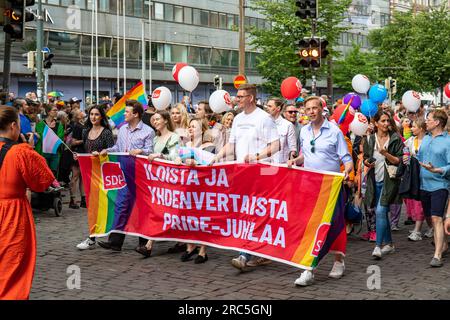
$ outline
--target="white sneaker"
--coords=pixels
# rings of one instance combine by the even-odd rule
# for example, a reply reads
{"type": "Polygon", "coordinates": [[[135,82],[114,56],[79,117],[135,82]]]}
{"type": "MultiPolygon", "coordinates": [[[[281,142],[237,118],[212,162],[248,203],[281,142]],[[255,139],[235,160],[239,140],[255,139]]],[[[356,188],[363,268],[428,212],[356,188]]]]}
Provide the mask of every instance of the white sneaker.
{"type": "Polygon", "coordinates": [[[332,269],[330,273],[329,272],[329,277],[337,279],[341,278],[343,275],[345,270],[345,266],[344,262],[335,261],[332,269]]]}
{"type": "Polygon", "coordinates": [[[382,255],[384,255],[395,252],[395,247],[390,245],[385,245],[381,250],[382,255]]]}
{"type": "Polygon", "coordinates": [[[382,258],[382,252],[380,248],[381,247],[376,246],[372,254],[373,257],[378,260],[382,258]]]}
{"type": "Polygon", "coordinates": [[[428,238],[433,238],[434,236],[434,230],[433,228],[429,228],[428,231],[423,235],[428,238]]]}
{"type": "Polygon", "coordinates": [[[295,285],[302,286],[308,286],[314,283],[314,276],[313,272],[309,270],[305,270],[301,275],[301,276],[294,281],[295,285]]]}
{"type": "Polygon", "coordinates": [[[91,240],[92,239],[88,238],[76,246],[79,250],[95,249],[96,246],[96,242],[91,240]]]}
{"type": "Polygon", "coordinates": [[[244,270],[247,265],[247,258],[245,256],[241,255],[237,258],[235,258],[231,260],[231,264],[236,268],[242,271],[244,270]]]}
{"type": "Polygon", "coordinates": [[[413,233],[412,231],[408,237],[408,240],[413,241],[418,241],[422,240],[422,237],[420,232],[413,231],[413,233]]]}
{"type": "Polygon", "coordinates": [[[391,227],[391,231],[398,231],[401,229],[396,225],[392,225],[391,227]]]}

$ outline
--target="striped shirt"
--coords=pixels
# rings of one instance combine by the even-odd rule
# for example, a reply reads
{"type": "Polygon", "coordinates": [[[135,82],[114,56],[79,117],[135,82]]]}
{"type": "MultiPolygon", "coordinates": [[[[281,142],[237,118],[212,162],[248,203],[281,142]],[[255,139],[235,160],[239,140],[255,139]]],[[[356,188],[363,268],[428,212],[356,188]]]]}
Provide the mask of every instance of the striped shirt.
{"type": "Polygon", "coordinates": [[[143,151],[142,155],[148,155],[153,153],[153,140],[155,136],[154,130],[140,121],[135,129],[131,130],[128,123],[124,125],[119,129],[117,143],[112,147],[107,149],[107,152],[129,152],[133,150],[139,149],[143,151]]]}

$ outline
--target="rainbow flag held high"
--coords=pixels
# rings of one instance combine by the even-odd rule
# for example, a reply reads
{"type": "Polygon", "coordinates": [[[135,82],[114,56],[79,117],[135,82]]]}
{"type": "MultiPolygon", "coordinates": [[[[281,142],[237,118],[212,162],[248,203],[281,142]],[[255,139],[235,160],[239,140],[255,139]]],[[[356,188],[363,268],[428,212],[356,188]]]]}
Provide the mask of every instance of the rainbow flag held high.
{"type": "Polygon", "coordinates": [[[56,154],[59,147],[63,142],[62,141],[53,130],[46,125],[44,129],[42,140],[42,149],[43,153],[52,154],[56,154]]]}
{"type": "Polygon", "coordinates": [[[139,82],[131,89],[117,102],[114,105],[108,112],[107,115],[114,123],[118,128],[125,122],[125,118],[124,114],[127,100],[136,100],[141,103],[144,107],[144,109],[147,109],[148,103],[144,89],[143,83],[139,82]]]}

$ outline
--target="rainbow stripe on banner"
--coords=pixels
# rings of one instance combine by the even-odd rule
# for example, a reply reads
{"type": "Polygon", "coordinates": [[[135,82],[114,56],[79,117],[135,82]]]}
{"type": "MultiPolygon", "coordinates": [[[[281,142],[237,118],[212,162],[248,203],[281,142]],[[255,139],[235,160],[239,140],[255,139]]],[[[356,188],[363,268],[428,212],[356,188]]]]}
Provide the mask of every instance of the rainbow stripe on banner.
{"type": "Polygon", "coordinates": [[[114,123],[118,128],[125,122],[125,118],[124,114],[127,100],[136,100],[141,103],[144,107],[144,109],[147,109],[148,103],[143,84],[142,82],[139,82],[131,89],[117,102],[114,105],[108,112],[107,115],[114,123]]]}
{"type": "Polygon", "coordinates": [[[61,140],[53,130],[46,125],[44,129],[42,140],[42,149],[43,153],[52,154],[56,154],[59,147],[63,142],[61,140]]]}

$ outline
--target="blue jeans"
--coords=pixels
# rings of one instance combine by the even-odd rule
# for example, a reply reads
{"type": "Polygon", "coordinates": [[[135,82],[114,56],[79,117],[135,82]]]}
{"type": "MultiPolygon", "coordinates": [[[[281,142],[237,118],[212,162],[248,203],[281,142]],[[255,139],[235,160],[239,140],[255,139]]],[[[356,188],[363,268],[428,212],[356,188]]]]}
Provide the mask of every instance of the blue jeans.
{"type": "Polygon", "coordinates": [[[376,191],[379,196],[378,198],[376,210],[376,245],[380,247],[383,243],[387,244],[391,244],[392,242],[391,229],[388,212],[389,212],[389,206],[382,206],[380,202],[381,202],[381,197],[383,182],[379,183],[377,181],[376,186],[376,191]]]}

